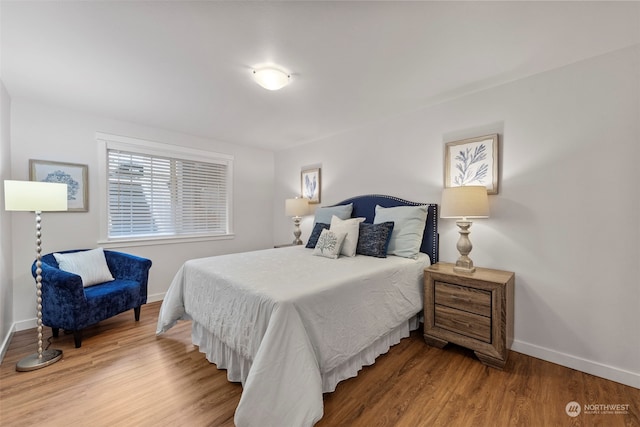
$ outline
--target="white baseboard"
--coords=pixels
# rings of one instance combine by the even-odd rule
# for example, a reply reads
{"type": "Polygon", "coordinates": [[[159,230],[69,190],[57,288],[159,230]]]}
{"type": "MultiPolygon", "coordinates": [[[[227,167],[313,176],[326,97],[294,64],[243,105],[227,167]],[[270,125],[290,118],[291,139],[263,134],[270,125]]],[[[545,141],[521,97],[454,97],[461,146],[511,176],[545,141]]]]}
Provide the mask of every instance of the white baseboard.
{"type": "MultiPolygon", "coordinates": [[[[14,323],[14,331],[20,331],[35,328],[37,327],[37,321],[35,317],[30,319],[23,320],[14,323]]],[[[147,301],[148,303],[152,302],[161,301],[164,299],[165,293],[157,293],[159,294],[147,295],[147,301]]]]}
{"type": "MultiPolygon", "coordinates": [[[[521,353],[596,376],[636,388],[640,389],[640,373],[633,372],[625,370],[557,351],[518,340],[514,340],[512,347],[513,351],[521,353]]],[[[34,318],[14,323],[9,334],[4,339],[0,348],[0,361],[4,360],[3,359],[12,337],[15,332],[36,327],[36,319],[34,318]]],[[[157,293],[159,294],[148,295],[147,302],[155,302],[164,300],[165,293],[157,293]]]]}
{"type": "Polygon", "coordinates": [[[5,336],[3,341],[0,347],[0,364],[1,364],[7,351],[12,338],[15,332],[15,323],[10,329],[6,336],[5,336]]]}
{"type": "Polygon", "coordinates": [[[580,371],[609,380],[640,389],[640,373],[632,372],[575,356],[525,342],[514,340],[513,344],[511,348],[514,351],[580,371]]]}
{"type": "Polygon", "coordinates": [[[161,293],[150,295],[147,296],[147,303],[161,301],[164,299],[166,293],[162,292],[164,293],[161,293]]]}
{"type": "Polygon", "coordinates": [[[33,318],[24,320],[14,322],[14,331],[21,331],[29,329],[36,328],[37,326],[37,322],[36,318],[33,318]]]}
{"type": "MultiPolygon", "coordinates": [[[[35,317],[31,319],[27,319],[22,321],[14,322],[8,334],[4,338],[0,347],[0,365],[3,360],[12,338],[15,332],[30,329],[37,327],[37,322],[35,317]]],[[[157,293],[159,294],[148,295],[147,302],[155,302],[164,300],[165,293],[157,293]]]]}

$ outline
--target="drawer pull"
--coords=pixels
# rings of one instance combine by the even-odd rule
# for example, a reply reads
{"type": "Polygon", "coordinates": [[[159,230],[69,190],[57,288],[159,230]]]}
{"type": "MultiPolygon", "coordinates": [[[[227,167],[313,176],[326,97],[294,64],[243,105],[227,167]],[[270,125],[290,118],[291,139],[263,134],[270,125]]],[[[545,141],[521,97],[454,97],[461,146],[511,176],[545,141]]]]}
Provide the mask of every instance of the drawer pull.
{"type": "Polygon", "coordinates": [[[469,329],[472,329],[473,327],[473,325],[467,322],[460,321],[456,320],[454,320],[454,322],[469,329]]]}

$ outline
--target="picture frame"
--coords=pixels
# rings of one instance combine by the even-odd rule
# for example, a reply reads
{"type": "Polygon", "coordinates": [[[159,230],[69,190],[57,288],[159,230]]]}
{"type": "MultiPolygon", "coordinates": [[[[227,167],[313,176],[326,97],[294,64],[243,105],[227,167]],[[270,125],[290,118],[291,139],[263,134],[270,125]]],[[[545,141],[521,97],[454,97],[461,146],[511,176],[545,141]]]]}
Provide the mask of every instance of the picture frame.
{"type": "Polygon", "coordinates": [[[29,177],[31,181],[63,183],[68,185],[68,207],[67,212],[88,212],[88,166],[83,164],[67,163],[29,159],[29,177]]]}
{"type": "Polygon", "coordinates": [[[488,194],[498,194],[499,172],[499,137],[497,133],[445,143],[444,187],[447,188],[468,185],[483,185],[487,187],[488,194]]]}
{"type": "Polygon", "coordinates": [[[314,168],[301,171],[301,197],[309,199],[309,204],[317,204],[321,202],[321,168],[314,168]]]}

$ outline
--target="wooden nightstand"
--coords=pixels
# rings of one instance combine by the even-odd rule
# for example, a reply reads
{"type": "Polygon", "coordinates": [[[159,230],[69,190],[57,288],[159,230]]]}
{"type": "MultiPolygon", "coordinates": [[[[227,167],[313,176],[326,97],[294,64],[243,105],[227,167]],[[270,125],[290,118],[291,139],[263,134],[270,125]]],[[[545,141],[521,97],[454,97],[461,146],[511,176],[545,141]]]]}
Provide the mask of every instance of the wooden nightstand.
{"type": "Polygon", "coordinates": [[[427,344],[440,348],[451,342],[473,350],[477,357],[486,365],[500,369],[504,368],[513,339],[513,305],[515,273],[478,267],[473,274],[462,274],[453,271],[453,264],[438,263],[425,269],[424,282],[425,297],[424,306],[424,338],[427,344]]]}

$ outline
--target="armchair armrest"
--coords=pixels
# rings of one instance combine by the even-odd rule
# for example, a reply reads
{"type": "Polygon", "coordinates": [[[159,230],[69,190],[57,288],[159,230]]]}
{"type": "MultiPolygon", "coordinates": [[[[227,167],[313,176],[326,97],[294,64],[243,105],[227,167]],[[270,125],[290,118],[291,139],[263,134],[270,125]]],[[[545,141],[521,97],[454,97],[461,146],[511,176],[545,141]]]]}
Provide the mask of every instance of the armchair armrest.
{"type": "MultiPolygon", "coordinates": [[[[67,293],[69,298],[84,298],[84,290],[81,276],[56,268],[42,261],[41,274],[43,287],[46,285],[53,285],[61,292],[67,293]]],[[[35,261],[32,265],[32,274],[35,280],[36,276],[36,265],[35,261]]]]}
{"type": "MultiPolygon", "coordinates": [[[[87,315],[87,302],[81,276],[61,270],[42,261],[42,271],[41,275],[42,279],[42,307],[43,321],[44,325],[55,324],[63,328],[73,330],[76,324],[81,323],[87,315]],[[63,313],[71,313],[71,315],[66,315],[63,313]]],[[[36,278],[36,267],[35,262],[32,265],[32,275],[36,278]]]]}
{"type": "Polygon", "coordinates": [[[149,271],[152,264],[151,260],[133,255],[115,251],[111,251],[105,250],[105,256],[109,269],[116,280],[121,279],[134,281],[140,284],[140,301],[142,304],[146,303],[147,297],[147,288],[149,271]]]}
{"type": "Polygon", "coordinates": [[[104,250],[108,267],[115,279],[120,279],[131,280],[146,284],[148,279],[148,273],[152,263],[151,260],[133,255],[115,251],[104,250]]]}

